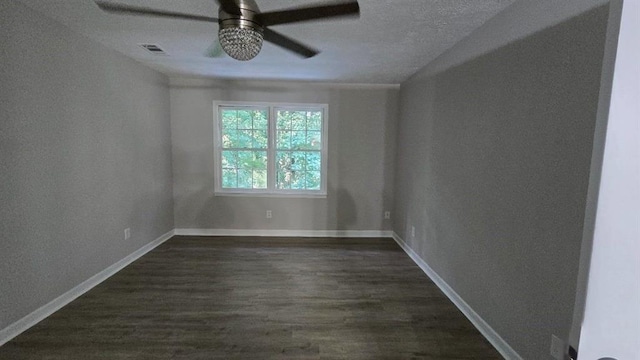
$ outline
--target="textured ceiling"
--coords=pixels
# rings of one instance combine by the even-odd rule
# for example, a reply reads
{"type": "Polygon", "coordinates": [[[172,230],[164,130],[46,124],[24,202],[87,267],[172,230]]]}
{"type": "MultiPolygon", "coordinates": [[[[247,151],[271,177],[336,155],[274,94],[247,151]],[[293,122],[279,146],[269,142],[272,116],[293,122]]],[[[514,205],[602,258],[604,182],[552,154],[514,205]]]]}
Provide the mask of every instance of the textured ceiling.
{"type": "MultiPolygon", "coordinates": [[[[18,0],[33,9],[66,25],[73,30],[169,75],[179,75],[222,78],[296,80],[309,80],[348,83],[399,84],[496,14],[516,0],[360,0],[361,14],[360,19],[337,19],[324,21],[274,26],[273,29],[322,51],[311,59],[304,59],[266,42],[259,56],[248,62],[239,62],[228,57],[208,58],[203,55],[217,34],[218,25],[190,21],[115,15],[101,12],[92,0],[18,0]],[[158,44],[167,52],[167,56],[152,55],[139,47],[141,43],[158,44]]],[[[114,2],[217,17],[217,4],[215,0],[114,0],[114,2]]],[[[266,11],[318,3],[322,0],[256,0],[262,11],[266,11]]]]}

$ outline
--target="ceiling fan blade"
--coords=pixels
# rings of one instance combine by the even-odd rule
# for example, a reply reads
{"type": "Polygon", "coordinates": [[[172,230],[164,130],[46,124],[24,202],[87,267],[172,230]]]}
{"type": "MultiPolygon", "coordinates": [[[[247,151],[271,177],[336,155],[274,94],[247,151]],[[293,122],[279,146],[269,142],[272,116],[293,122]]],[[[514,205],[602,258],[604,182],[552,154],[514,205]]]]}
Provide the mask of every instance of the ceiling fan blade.
{"type": "Polygon", "coordinates": [[[203,16],[172,12],[142,7],[138,7],[115,3],[100,2],[96,2],[99,8],[106,12],[119,14],[132,15],[152,16],[159,17],[183,19],[210,22],[218,22],[218,18],[203,16]]]}
{"type": "Polygon", "coordinates": [[[257,15],[259,20],[262,25],[267,26],[313,20],[336,17],[359,16],[360,9],[357,1],[348,1],[348,2],[328,4],[324,4],[306,7],[261,13],[257,15]]]}
{"type": "Polygon", "coordinates": [[[303,44],[272,30],[265,27],[263,37],[264,35],[264,40],[268,41],[285,49],[293,52],[304,58],[309,58],[317,55],[320,51],[310,48],[303,44]]]}
{"type": "Polygon", "coordinates": [[[217,1],[224,12],[234,15],[241,15],[241,11],[237,3],[233,0],[217,0],[217,1]]]}
{"type": "Polygon", "coordinates": [[[216,37],[214,41],[205,52],[205,56],[211,58],[215,58],[224,57],[226,53],[223,50],[221,46],[218,38],[216,37]]]}

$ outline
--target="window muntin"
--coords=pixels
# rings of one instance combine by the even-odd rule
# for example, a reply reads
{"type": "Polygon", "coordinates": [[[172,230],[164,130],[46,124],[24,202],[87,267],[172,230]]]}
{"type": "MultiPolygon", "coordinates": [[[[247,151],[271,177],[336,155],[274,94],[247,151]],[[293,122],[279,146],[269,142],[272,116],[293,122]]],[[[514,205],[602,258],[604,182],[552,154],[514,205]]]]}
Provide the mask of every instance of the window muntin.
{"type": "Polygon", "coordinates": [[[326,192],[326,159],[327,105],[311,104],[293,104],[289,105],[271,104],[217,103],[216,136],[216,185],[215,190],[217,194],[296,195],[324,196],[326,192]]]}

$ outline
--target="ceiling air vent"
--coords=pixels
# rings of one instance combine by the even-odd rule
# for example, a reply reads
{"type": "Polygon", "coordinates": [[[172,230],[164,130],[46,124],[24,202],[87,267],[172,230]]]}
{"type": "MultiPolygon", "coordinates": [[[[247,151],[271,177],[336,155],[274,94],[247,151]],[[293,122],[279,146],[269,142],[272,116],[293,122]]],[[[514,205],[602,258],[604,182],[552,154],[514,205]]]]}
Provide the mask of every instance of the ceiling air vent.
{"type": "Polygon", "coordinates": [[[166,52],[157,45],[153,44],[140,44],[141,47],[145,49],[151,53],[155,55],[167,55],[166,52]]]}

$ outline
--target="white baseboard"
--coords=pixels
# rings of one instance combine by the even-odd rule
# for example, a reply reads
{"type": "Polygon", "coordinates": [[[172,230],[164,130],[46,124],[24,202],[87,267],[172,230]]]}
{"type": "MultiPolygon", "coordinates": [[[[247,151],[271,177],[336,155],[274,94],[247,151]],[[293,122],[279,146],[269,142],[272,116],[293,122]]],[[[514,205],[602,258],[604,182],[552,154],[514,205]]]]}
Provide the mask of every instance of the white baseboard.
{"type": "Polygon", "coordinates": [[[112,265],[105,269],[48,303],[0,331],[0,347],[4,344],[44,319],[91,289],[116,273],[139,258],[169,239],[174,235],[174,230],[171,230],[112,265]]]}
{"type": "Polygon", "coordinates": [[[270,230],[228,229],[195,229],[177,228],[174,235],[193,236],[249,236],[272,237],[324,237],[335,238],[339,237],[352,238],[384,237],[389,238],[393,237],[393,231],[369,230],[270,230]]]}
{"type": "Polygon", "coordinates": [[[484,319],[482,319],[440,276],[405,243],[403,239],[398,236],[395,232],[392,232],[392,237],[407,254],[456,306],[470,321],[479,331],[496,349],[506,360],[524,360],[484,319]]]}

